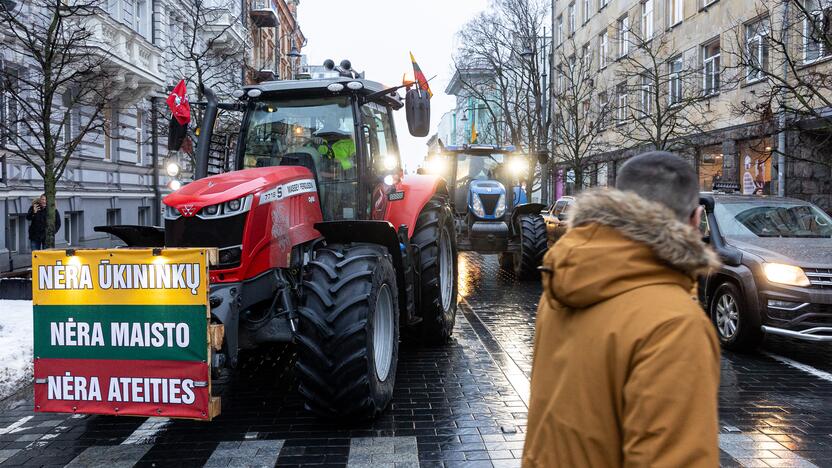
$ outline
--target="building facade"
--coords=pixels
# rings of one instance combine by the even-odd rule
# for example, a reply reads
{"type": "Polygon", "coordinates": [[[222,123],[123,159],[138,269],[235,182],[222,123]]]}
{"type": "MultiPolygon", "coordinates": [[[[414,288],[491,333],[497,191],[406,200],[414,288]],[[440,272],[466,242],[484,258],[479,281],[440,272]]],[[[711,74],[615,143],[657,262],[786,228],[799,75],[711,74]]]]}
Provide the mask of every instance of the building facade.
{"type": "MultiPolygon", "coordinates": [[[[698,172],[702,191],[725,186],[767,194],[792,196],[810,200],[828,211],[832,208],[832,174],[828,161],[805,155],[807,135],[797,130],[779,131],[778,108],[762,98],[771,93],[771,80],[765,77],[782,67],[783,57],[776,58],[774,41],[788,40],[787,52],[793,57],[799,73],[829,72],[827,39],[805,33],[815,26],[794,16],[796,9],[783,11],[784,2],[761,0],[569,0],[555,3],[552,19],[554,55],[553,80],[557,83],[557,70],[568,65],[558,57],[586,57],[591,63],[592,77],[598,88],[597,99],[588,105],[611,110],[599,123],[606,149],[590,156],[592,162],[582,169],[581,186],[614,184],[616,170],[627,157],[651,148],[641,136],[657,105],[667,112],[683,112],[689,131],[671,136],[672,149],[690,160],[698,172]],[[634,72],[633,61],[641,61],[648,54],[654,54],[655,80],[634,72]]],[[[551,171],[557,194],[575,192],[575,169],[560,166],[551,171]]],[[[821,8],[806,3],[807,12],[820,12],[821,23],[826,16],[821,8]]]]}
{"type": "Polygon", "coordinates": [[[301,0],[252,0],[250,7],[251,26],[249,30],[252,46],[246,61],[246,76],[248,84],[278,79],[294,79],[301,66],[301,56],[300,51],[305,44],[306,40],[297,21],[297,9],[301,0]]]}
{"type": "MultiPolygon", "coordinates": [[[[192,101],[196,100],[193,78],[195,63],[187,59],[186,46],[208,48],[203,66],[223,71],[213,79],[225,91],[238,88],[248,81],[242,64],[259,53],[252,38],[261,31],[258,9],[261,0],[211,0],[203,1],[143,0],[107,0],[93,17],[86,20],[98,43],[109,46],[98,51],[105,56],[105,65],[112,78],[110,85],[119,97],[107,109],[103,117],[109,132],[92,132],[83,141],[69,163],[58,185],[56,205],[61,217],[61,226],[56,235],[56,247],[90,248],[111,246],[118,242],[109,235],[93,231],[95,226],[121,224],[160,225],[161,197],[170,191],[167,186],[171,180],[162,167],[168,155],[163,136],[167,127],[166,96],[179,79],[187,79],[192,101]]],[[[27,268],[31,261],[26,214],[33,200],[43,192],[43,183],[37,172],[25,161],[15,157],[7,150],[17,136],[0,140],[0,273],[27,268]]],[[[295,20],[298,0],[273,0],[270,8],[275,14],[274,30],[292,31],[286,43],[278,34],[272,57],[276,78],[291,68],[292,62],[287,56],[293,41],[298,52],[305,41],[295,20]]],[[[0,34],[0,66],[25,72],[31,65],[2,44],[11,37],[0,34]]],[[[5,118],[14,110],[4,88],[0,87],[0,118],[5,118]]],[[[71,118],[65,131],[70,135],[77,131],[71,118]]]]}

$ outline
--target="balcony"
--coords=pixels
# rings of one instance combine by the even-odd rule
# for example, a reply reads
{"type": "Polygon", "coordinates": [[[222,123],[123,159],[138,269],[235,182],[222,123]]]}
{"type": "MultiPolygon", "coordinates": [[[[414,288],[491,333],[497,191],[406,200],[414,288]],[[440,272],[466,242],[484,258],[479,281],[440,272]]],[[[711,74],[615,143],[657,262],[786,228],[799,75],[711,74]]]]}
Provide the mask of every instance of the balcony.
{"type": "Polygon", "coordinates": [[[239,18],[232,12],[224,7],[211,12],[211,17],[200,30],[203,34],[206,40],[213,40],[213,45],[220,51],[233,53],[238,51],[242,53],[247,42],[247,34],[239,18]]]}
{"type": "Polygon", "coordinates": [[[259,27],[276,27],[278,24],[278,12],[272,0],[252,0],[251,5],[250,13],[252,21],[259,27]]]}
{"type": "Polygon", "coordinates": [[[153,90],[165,86],[164,74],[160,66],[164,52],[129,27],[113,19],[103,11],[78,21],[84,24],[79,25],[91,32],[87,47],[102,58],[102,66],[112,77],[112,90],[118,94],[123,103],[134,102],[153,90]]]}

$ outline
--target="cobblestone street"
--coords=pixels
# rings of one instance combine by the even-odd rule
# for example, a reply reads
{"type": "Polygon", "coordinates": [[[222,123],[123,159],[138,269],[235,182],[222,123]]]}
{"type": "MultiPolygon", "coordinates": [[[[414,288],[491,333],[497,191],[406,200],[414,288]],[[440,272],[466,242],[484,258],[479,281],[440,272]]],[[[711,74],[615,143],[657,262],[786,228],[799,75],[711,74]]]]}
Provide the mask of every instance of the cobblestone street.
{"type": "MultiPolygon", "coordinates": [[[[281,346],[247,356],[224,397],[222,415],[210,424],[180,420],[34,414],[29,390],[0,413],[0,460],[6,466],[242,466],[457,467],[519,467],[526,423],[535,313],[540,287],[536,282],[518,283],[498,270],[496,258],[467,253],[460,258],[460,307],[452,341],[445,346],[429,348],[403,344],[392,407],[374,422],[337,425],[315,419],[303,410],[292,371],[294,348],[281,346]]],[[[721,459],[724,466],[832,466],[832,346],[772,340],[756,355],[723,354],[720,400],[721,459]]]]}

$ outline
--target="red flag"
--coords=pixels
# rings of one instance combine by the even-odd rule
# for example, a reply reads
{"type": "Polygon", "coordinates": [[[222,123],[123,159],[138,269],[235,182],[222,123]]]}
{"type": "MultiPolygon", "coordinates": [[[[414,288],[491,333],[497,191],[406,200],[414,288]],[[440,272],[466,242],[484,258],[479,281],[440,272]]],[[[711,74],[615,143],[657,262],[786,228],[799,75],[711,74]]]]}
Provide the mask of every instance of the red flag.
{"type": "Polygon", "coordinates": [[[425,90],[430,98],[433,94],[429,87],[428,81],[415,60],[415,59],[411,51],[410,56],[414,72],[414,77],[416,80],[420,89],[425,90]]]}
{"type": "Polygon", "coordinates": [[[183,78],[176,86],[168,97],[166,101],[173,115],[181,125],[186,125],[191,121],[190,107],[187,96],[187,92],[185,80],[183,78]]]}

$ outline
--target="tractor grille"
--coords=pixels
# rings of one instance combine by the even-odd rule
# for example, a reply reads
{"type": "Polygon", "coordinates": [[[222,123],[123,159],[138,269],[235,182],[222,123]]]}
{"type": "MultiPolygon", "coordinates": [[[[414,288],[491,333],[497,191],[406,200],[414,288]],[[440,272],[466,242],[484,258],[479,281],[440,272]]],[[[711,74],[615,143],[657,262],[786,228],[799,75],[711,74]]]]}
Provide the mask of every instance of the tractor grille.
{"type": "MultiPolygon", "coordinates": [[[[247,213],[243,213],[235,216],[215,219],[204,219],[197,217],[179,217],[173,220],[165,219],[165,246],[170,247],[214,247],[222,249],[227,247],[238,246],[242,244],[243,234],[247,213]]],[[[223,268],[230,268],[239,265],[239,259],[235,264],[223,265],[223,268]]]]}
{"type": "Polygon", "coordinates": [[[483,206],[484,211],[486,215],[493,215],[495,211],[500,195],[498,194],[479,194],[480,199],[483,206]]]}

